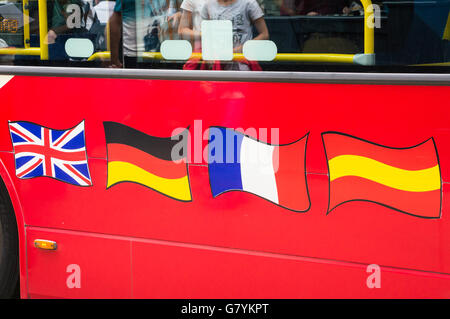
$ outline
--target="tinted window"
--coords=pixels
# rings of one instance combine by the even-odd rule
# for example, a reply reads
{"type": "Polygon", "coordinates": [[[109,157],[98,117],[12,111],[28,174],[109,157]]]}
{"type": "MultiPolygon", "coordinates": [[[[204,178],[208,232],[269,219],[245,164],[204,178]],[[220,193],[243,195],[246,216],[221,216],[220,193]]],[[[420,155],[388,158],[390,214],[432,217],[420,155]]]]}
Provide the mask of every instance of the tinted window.
{"type": "Polygon", "coordinates": [[[450,65],[450,0],[422,1],[287,0],[121,0],[113,1],[91,0],[31,0],[25,1],[0,0],[0,64],[143,68],[158,68],[206,70],[288,70],[293,71],[316,70],[392,71],[417,70],[447,72],[450,65]],[[40,18],[46,20],[40,24],[40,18]]]}

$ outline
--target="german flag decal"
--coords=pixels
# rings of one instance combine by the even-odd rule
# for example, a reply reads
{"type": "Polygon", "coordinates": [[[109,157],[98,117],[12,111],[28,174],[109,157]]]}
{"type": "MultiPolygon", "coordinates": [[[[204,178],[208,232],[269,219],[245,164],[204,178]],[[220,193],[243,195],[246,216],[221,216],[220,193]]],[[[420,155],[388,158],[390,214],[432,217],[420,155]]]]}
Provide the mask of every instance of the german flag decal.
{"type": "MultiPolygon", "coordinates": [[[[127,126],[113,122],[104,122],[105,135],[107,146],[107,165],[108,169],[107,188],[122,182],[132,182],[140,184],[150,188],[167,196],[182,201],[192,201],[188,174],[187,161],[187,154],[172,154],[173,146],[179,143],[185,143],[187,147],[187,139],[183,138],[183,134],[167,138],[154,137],[143,133],[127,126]]],[[[186,147],[179,148],[186,151],[186,147]]]]}
{"type": "Polygon", "coordinates": [[[368,201],[377,203],[407,214],[425,218],[440,218],[441,208],[441,179],[437,151],[433,138],[413,147],[405,148],[392,148],[376,144],[340,133],[328,132],[322,134],[328,164],[330,189],[328,213],[338,206],[349,201],[368,201]]]}

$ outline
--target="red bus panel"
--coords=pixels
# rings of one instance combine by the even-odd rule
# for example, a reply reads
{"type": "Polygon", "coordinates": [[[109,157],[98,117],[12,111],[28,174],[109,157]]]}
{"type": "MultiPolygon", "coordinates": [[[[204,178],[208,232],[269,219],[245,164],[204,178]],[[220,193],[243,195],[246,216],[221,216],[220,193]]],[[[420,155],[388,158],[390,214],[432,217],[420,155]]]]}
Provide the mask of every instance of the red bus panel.
{"type": "MultiPolygon", "coordinates": [[[[450,186],[450,110],[447,106],[450,95],[450,87],[427,86],[218,82],[38,77],[16,76],[0,90],[2,109],[0,124],[0,160],[8,171],[2,177],[18,196],[13,201],[17,217],[26,225],[26,239],[27,267],[22,267],[21,278],[27,278],[28,286],[22,285],[22,296],[206,298],[237,297],[249,298],[332,297],[450,297],[450,186]],[[289,144],[308,134],[305,169],[310,208],[304,212],[294,212],[248,192],[232,191],[213,197],[207,163],[203,155],[208,143],[206,130],[213,126],[248,129],[277,128],[279,132],[278,144],[289,144]],[[384,200],[345,201],[329,212],[331,167],[323,135],[328,132],[345,135],[384,149],[413,149],[429,139],[436,147],[413,156],[386,155],[388,162],[404,158],[404,169],[415,171],[414,166],[422,160],[433,164],[429,173],[439,196],[430,203],[440,208],[427,217],[396,209],[397,193],[388,192],[384,200]],[[137,183],[123,182],[107,188],[108,164],[104,125],[106,121],[116,122],[153,137],[169,138],[176,129],[190,128],[188,173],[191,201],[179,201],[137,183]],[[16,176],[13,149],[7,121],[26,121],[57,130],[69,129],[84,121],[87,154],[92,186],[80,187],[46,177],[21,179],[16,176]],[[68,264],[78,264],[86,281],[79,290],[65,287],[68,264]],[[368,264],[378,264],[382,270],[382,287],[370,290],[366,284],[368,264]],[[56,252],[39,251],[33,245],[33,239],[42,238],[59,242],[56,252]]],[[[273,136],[252,136],[249,132],[250,137],[271,144],[273,136]]],[[[429,190],[423,184],[424,189],[413,190],[406,201],[415,199],[417,193],[429,190]]],[[[351,182],[343,191],[351,192],[351,182]]]]}

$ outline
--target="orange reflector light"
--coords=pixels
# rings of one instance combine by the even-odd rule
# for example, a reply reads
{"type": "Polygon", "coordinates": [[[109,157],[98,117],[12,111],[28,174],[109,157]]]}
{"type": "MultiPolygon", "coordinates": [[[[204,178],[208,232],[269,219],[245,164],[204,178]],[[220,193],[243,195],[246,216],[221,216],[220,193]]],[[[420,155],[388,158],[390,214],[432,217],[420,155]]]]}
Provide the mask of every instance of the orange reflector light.
{"type": "Polygon", "coordinates": [[[34,242],[35,247],[40,249],[49,250],[56,250],[57,248],[57,243],[53,241],[46,240],[40,239],[36,239],[34,242]]]}

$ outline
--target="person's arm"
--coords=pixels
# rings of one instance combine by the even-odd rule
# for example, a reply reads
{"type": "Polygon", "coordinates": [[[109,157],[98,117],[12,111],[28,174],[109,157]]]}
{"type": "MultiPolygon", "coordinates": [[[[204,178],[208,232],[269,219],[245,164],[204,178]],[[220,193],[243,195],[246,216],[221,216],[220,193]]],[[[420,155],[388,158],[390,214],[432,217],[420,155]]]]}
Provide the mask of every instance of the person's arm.
{"type": "Polygon", "coordinates": [[[201,37],[201,33],[193,30],[192,17],[192,12],[191,12],[187,10],[183,10],[180,21],[179,25],[178,32],[183,39],[190,40],[192,41],[201,37]]]}
{"type": "Polygon", "coordinates": [[[167,19],[169,24],[173,27],[174,27],[176,32],[180,32],[178,31],[179,27],[179,23],[181,18],[181,13],[182,12],[178,11],[177,12],[169,16],[168,17],[167,19]]]}
{"type": "Polygon", "coordinates": [[[122,17],[121,12],[114,11],[109,20],[110,36],[111,63],[111,67],[116,68],[121,68],[122,64],[119,58],[119,49],[120,41],[122,33],[122,17]]]}
{"type": "Polygon", "coordinates": [[[68,28],[64,29],[60,27],[58,28],[49,29],[45,41],[44,39],[44,43],[49,44],[54,44],[59,33],[60,34],[62,33],[68,28]]]}
{"type": "MultiPolygon", "coordinates": [[[[252,40],[268,40],[269,38],[269,32],[267,26],[265,22],[264,17],[259,17],[261,18],[256,19],[253,23],[258,33],[258,35],[252,40]]],[[[243,49],[243,44],[241,44],[233,49],[234,54],[235,53],[241,53],[243,49]]]]}
{"type": "Polygon", "coordinates": [[[46,44],[54,44],[58,35],[67,32],[69,29],[66,22],[68,17],[67,13],[63,10],[61,5],[59,1],[55,1],[52,10],[53,18],[45,40],[44,40],[46,44]]]}
{"type": "Polygon", "coordinates": [[[63,25],[51,28],[50,30],[52,30],[56,33],[58,34],[62,34],[70,30],[67,26],[67,25],[63,24],[65,25],[63,25]]]}
{"type": "Polygon", "coordinates": [[[264,17],[261,17],[257,19],[253,22],[259,34],[252,40],[268,40],[269,38],[269,32],[267,26],[265,22],[264,17]]]}
{"type": "Polygon", "coordinates": [[[181,12],[180,7],[181,3],[179,0],[175,0],[175,8],[176,12],[168,17],[168,22],[172,24],[172,27],[176,28],[174,32],[178,32],[179,24],[181,17],[181,12]]]}

